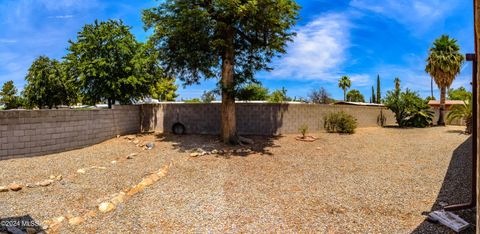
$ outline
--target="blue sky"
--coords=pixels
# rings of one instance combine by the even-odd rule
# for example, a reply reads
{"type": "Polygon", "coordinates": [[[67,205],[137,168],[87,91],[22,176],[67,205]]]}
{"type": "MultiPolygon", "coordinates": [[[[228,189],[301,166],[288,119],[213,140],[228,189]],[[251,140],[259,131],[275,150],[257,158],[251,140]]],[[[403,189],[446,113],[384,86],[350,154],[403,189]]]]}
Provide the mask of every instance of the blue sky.
{"type": "MultiPolygon", "coordinates": [[[[352,78],[352,88],[359,89],[369,100],[371,92],[371,85],[375,85],[377,73],[381,76],[383,97],[388,89],[393,89],[393,78],[400,77],[403,86],[417,91],[424,97],[430,94],[430,78],[424,71],[428,49],[434,39],[443,34],[447,34],[457,39],[462,49],[462,53],[473,52],[473,21],[471,1],[443,0],[301,0],[297,2],[302,6],[299,23],[294,29],[298,34],[293,43],[288,45],[288,54],[274,60],[272,64],[275,70],[271,72],[259,72],[256,77],[271,90],[286,87],[289,96],[306,97],[311,90],[320,87],[325,87],[334,98],[341,99],[343,95],[337,84],[338,79],[345,74],[352,78]]],[[[0,85],[12,79],[20,90],[25,84],[24,78],[31,63],[37,56],[44,55],[60,60],[65,54],[69,39],[75,39],[77,33],[84,24],[92,23],[94,20],[121,19],[128,25],[132,26],[132,31],[141,42],[147,39],[149,33],[144,31],[140,11],[159,3],[151,0],[0,0],[0,85]]],[[[197,85],[179,88],[180,98],[200,97],[204,90],[211,90],[215,85],[216,80],[210,80],[197,85]]],[[[452,87],[464,86],[470,89],[471,66],[467,62],[461,73],[453,83],[452,87]]],[[[439,92],[435,86],[434,93],[438,98],[439,92]]]]}

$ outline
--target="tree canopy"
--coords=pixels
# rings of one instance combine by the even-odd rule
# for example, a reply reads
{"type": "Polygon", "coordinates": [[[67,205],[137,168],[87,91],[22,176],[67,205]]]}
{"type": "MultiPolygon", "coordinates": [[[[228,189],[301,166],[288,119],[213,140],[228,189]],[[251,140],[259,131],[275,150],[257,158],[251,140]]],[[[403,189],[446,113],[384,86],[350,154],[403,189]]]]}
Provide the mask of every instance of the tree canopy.
{"type": "Polygon", "coordinates": [[[471,97],[472,93],[466,90],[463,86],[456,89],[449,89],[448,92],[448,99],[451,100],[469,100],[471,97]]]}
{"type": "Polygon", "coordinates": [[[78,85],[74,79],[67,75],[65,65],[54,59],[51,59],[45,56],[40,56],[34,61],[29,69],[26,77],[25,78],[27,82],[24,93],[28,105],[32,107],[35,106],[39,108],[52,108],[61,105],[67,105],[74,104],[78,99],[78,85]]]}
{"type": "Polygon", "coordinates": [[[110,107],[116,100],[122,103],[129,103],[133,100],[138,99],[150,94],[150,89],[156,82],[159,78],[163,77],[163,73],[158,63],[158,53],[151,44],[144,44],[138,43],[128,27],[120,20],[109,20],[104,22],[95,21],[94,23],[85,25],[82,30],[78,33],[76,41],[69,41],[70,45],[68,49],[69,53],[65,58],[66,63],[69,67],[69,75],[79,79],[81,86],[81,90],[84,97],[84,101],[94,104],[106,99],[110,107]]]}
{"type": "Polygon", "coordinates": [[[223,142],[238,143],[236,127],[235,92],[239,86],[250,81],[255,82],[255,73],[260,70],[270,70],[269,64],[274,56],[284,53],[287,42],[291,41],[295,34],[290,30],[297,21],[299,6],[292,0],[267,0],[245,1],[203,0],[167,0],[156,7],[144,10],[143,19],[146,28],[154,31],[149,41],[159,50],[159,58],[168,76],[175,76],[186,84],[199,83],[202,78],[212,78],[221,77],[219,84],[222,95],[221,118],[221,133],[223,142]]]}
{"type": "Polygon", "coordinates": [[[171,78],[164,78],[166,79],[161,79],[154,84],[151,88],[151,92],[152,98],[157,99],[160,101],[175,101],[175,99],[179,96],[176,92],[178,88],[178,87],[175,83],[175,79],[171,78]]]}
{"type": "Polygon", "coordinates": [[[278,89],[272,92],[269,97],[268,100],[269,102],[274,103],[279,103],[288,101],[292,100],[287,96],[287,91],[283,86],[282,89],[278,89]]]}
{"type": "Polygon", "coordinates": [[[309,94],[309,98],[312,103],[319,104],[328,104],[334,102],[334,101],[331,97],[331,96],[325,88],[321,87],[318,89],[312,90],[309,94]]]}
{"type": "Polygon", "coordinates": [[[269,90],[258,83],[252,83],[241,87],[237,92],[236,97],[238,100],[245,101],[260,101],[267,100],[269,96],[269,90]]]}
{"type": "Polygon", "coordinates": [[[13,109],[17,108],[21,106],[21,102],[20,97],[17,96],[17,89],[14,84],[15,83],[11,80],[4,83],[1,90],[0,91],[0,102],[5,104],[5,109],[13,109]]]}
{"type": "Polygon", "coordinates": [[[446,35],[443,35],[435,40],[432,47],[431,46],[429,55],[426,61],[427,63],[425,70],[433,79],[440,89],[440,113],[438,123],[438,125],[445,125],[444,119],[445,103],[446,90],[452,83],[456,76],[460,73],[462,65],[464,61],[464,57],[460,50],[460,46],[458,45],[456,40],[446,35]]]}
{"type": "Polygon", "coordinates": [[[342,76],[339,81],[338,86],[338,87],[342,89],[344,93],[344,101],[346,101],[346,90],[351,87],[351,81],[349,77],[347,76],[342,76]]]}
{"type": "Polygon", "coordinates": [[[356,89],[353,89],[348,92],[346,97],[348,102],[365,102],[364,96],[360,93],[360,91],[356,89]]]}

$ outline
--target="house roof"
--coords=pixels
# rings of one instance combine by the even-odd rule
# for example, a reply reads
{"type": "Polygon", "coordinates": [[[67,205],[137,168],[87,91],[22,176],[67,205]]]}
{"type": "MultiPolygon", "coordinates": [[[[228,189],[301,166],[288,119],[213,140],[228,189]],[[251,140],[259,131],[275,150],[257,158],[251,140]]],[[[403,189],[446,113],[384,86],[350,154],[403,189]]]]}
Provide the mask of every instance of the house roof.
{"type": "MultiPolygon", "coordinates": [[[[464,101],[460,100],[445,100],[445,105],[463,105],[464,103],[464,101]]],[[[428,105],[433,106],[438,106],[440,105],[440,101],[438,100],[430,100],[428,103],[428,105]]]]}
{"type": "Polygon", "coordinates": [[[372,103],[356,102],[352,102],[341,101],[333,103],[336,105],[347,105],[364,106],[376,106],[381,107],[385,106],[382,104],[372,103]]]}

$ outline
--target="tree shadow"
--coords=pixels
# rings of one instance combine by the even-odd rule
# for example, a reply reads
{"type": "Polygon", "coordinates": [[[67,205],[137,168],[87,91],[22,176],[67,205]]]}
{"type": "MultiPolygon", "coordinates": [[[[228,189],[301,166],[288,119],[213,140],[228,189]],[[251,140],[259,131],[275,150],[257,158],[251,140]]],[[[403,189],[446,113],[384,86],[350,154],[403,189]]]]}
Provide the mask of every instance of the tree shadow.
{"type": "Polygon", "coordinates": [[[0,218],[0,233],[45,233],[45,232],[40,225],[40,223],[36,221],[29,215],[25,215],[23,216],[0,218]]]}
{"type": "MultiPolygon", "coordinates": [[[[456,204],[466,203],[470,201],[472,195],[470,189],[471,191],[472,150],[472,137],[469,137],[468,139],[455,149],[452,155],[450,163],[441,188],[435,202],[429,211],[422,212],[423,215],[428,215],[431,211],[440,210],[447,204],[449,205],[456,204]]],[[[452,230],[440,224],[432,223],[426,219],[411,233],[452,233],[452,230]]],[[[476,211],[474,207],[473,209],[453,212],[473,225],[460,233],[475,233],[475,221],[476,211]]]]}
{"type": "Polygon", "coordinates": [[[270,156],[273,154],[268,150],[271,148],[280,147],[279,145],[275,145],[274,141],[281,138],[283,136],[248,136],[248,138],[252,139],[255,143],[246,145],[238,145],[234,146],[223,143],[218,136],[214,135],[177,135],[169,133],[159,133],[155,135],[156,141],[171,142],[173,150],[186,153],[195,152],[200,149],[210,153],[215,150],[219,153],[215,153],[215,155],[227,158],[234,156],[244,157],[255,154],[270,156]]]}

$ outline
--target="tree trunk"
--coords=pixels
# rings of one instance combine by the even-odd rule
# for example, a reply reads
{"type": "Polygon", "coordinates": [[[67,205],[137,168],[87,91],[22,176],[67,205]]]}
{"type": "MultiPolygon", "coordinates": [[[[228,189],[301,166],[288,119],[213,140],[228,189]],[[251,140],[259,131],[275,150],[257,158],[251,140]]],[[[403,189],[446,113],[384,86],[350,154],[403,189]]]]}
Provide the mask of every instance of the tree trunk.
{"type": "Polygon", "coordinates": [[[224,143],[234,144],[238,144],[238,138],[236,128],[236,113],[234,91],[234,47],[234,32],[232,28],[226,30],[225,36],[225,40],[227,44],[222,58],[222,76],[221,80],[222,88],[221,119],[221,138],[224,143]]]}
{"type": "Polygon", "coordinates": [[[344,101],[346,101],[346,89],[343,89],[344,93],[344,101]]]}
{"type": "Polygon", "coordinates": [[[111,109],[112,107],[112,99],[109,98],[107,102],[108,102],[108,108],[111,109]]]}
{"type": "Polygon", "coordinates": [[[433,78],[431,78],[431,98],[433,99],[434,96],[433,91],[433,78]]]}
{"type": "Polygon", "coordinates": [[[446,87],[441,87],[440,104],[439,114],[439,118],[437,124],[439,126],[445,126],[444,115],[445,117],[445,101],[446,91],[446,87]]]}

